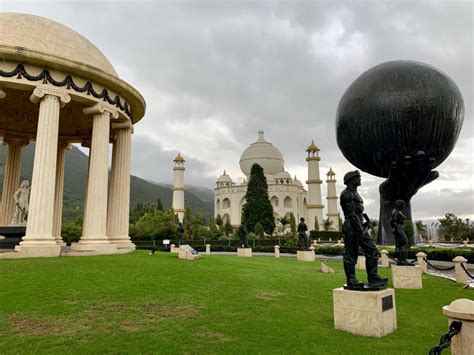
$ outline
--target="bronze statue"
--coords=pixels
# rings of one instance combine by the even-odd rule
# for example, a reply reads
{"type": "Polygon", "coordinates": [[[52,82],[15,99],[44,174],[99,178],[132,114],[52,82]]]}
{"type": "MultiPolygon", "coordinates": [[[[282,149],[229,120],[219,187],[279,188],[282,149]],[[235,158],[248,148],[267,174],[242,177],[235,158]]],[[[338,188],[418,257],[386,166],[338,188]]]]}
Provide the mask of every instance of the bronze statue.
{"type": "Polygon", "coordinates": [[[379,241],[383,244],[394,244],[395,240],[391,226],[391,215],[397,199],[405,202],[403,213],[407,220],[411,220],[411,201],[419,189],[435,180],[439,174],[434,169],[446,159],[454,148],[463,123],[464,107],[462,95],[454,81],[437,68],[420,62],[405,60],[398,60],[380,64],[363,73],[351,84],[342,97],[338,106],[336,126],[337,132],[337,143],[343,154],[353,165],[365,172],[386,179],[380,186],[380,214],[379,241]]]}
{"type": "Polygon", "coordinates": [[[361,185],[361,176],[358,170],[345,173],[344,179],[344,183],[347,187],[342,192],[340,198],[340,202],[344,215],[345,219],[342,230],[344,238],[345,249],[343,257],[344,267],[347,283],[343,288],[355,290],[379,290],[387,287],[387,279],[378,275],[377,270],[379,255],[378,249],[370,235],[369,230],[371,227],[369,218],[364,213],[363,201],[356,188],[361,185]],[[359,252],[359,248],[362,249],[366,259],[366,267],[368,279],[368,284],[366,285],[357,279],[355,273],[355,267],[359,252]]]}
{"type": "Polygon", "coordinates": [[[178,236],[178,246],[179,246],[184,243],[184,238],[185,230],[183,224],[180,222],[178,226],[177,234],[178,236]]]}
{"type": "Polygon", "coordinates": [[[405,204],[403,200],[396,200],[395,207],[392,212],[391,221],[392,230],[395,237],[397,260],[397,265],[412,265],[407,262],[407,257],[409,246],[409,244],[407,236],[404,230],[404,223],[406,219],[405,215],[403,213],[404,207],[405,209],[405,204]]]}
{"type": "Polygon", "coordinates": [[[307,251],[311,250],[309,248],[309,240],[307,236],[307,231],[308,229],[304,218],[300,218],[300,223],[299,223],[297,228],[298,238],[298,246],[299,250],[307,251]]]}
{"type": "Polygon", "coordinates": [[[239,231],[239,237],[240,245],[244,248],[249,248],[247,236],[247,229],[245,224],[243,222],[239,227],[238,233],[239,231]]]}

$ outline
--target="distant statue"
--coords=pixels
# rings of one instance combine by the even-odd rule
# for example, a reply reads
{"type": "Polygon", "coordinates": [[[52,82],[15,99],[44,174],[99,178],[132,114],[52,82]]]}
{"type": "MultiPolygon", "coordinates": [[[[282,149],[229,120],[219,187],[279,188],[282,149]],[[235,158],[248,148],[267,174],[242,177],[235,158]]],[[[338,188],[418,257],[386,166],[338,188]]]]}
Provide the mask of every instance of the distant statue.
{"type": "Polygon", "coordinates": [[[340,202],[344,215],[345,219],[342,230],[344,238],[345,251],[343,257],[344,268],[347,280],[347,284],[344,287],[348,289],[361,290],[377,290],[386,288],[387,284],[387,279],[378,275],[377,270],[379,255],[378,250],[369,232],[371,225],[368,217],[364,212],[363,201],[356,188],[361,185],[361,176],[358,170],[345,173],[344,179],[344,183],[347,187],[342,192],[340,198],[340,202]],[[356,278],[355,269],[360,247],[363,251],[366,261],[366,267],[368,278],[368,283],[366,286],[356,278]]]}
{"type": "Polygon", "coordinates": [[[11,225],[26,225],[27,220],[28,216],[28,210],[30,190],[30,184],[28,180],[23,180],[20,185],[19,189],[14,193],[15,209],[14,216],[12,220],[11,225]]]}
{"type": "Polygon", "coordinates": [[[240,224],[238,232],[239,234],[239,240],[240,244],[243,248],[247,248],[249,247],[248,243],[247,234],[248,233],[246,225],[243,223],[240,224]]]}
{"type": "Polygon", "coordinates": [[[409,244],[407,236],[404,230],[404,224],[406,217],[403,212],[405,208],[405,202],[402,200],[396,200],[395,207],[392,212],[391,219],[391,225],[393,233],[395,237],[395,241],[397,258],[397,265],[412,265],[407,262],[407,257],[409,246],[409,244]]]}
{"type": "Polygon", "coordinates": [[[298,246],[299,250],[307,251],[310,250],[309,247],[309,240],[307,236],[307,231],[308,229],[304,218],[300,218],[300,223],[299,223],[297,228],[298,238],[298,246]]]}
{"type": "Polygon", "coordinates": [[[177,232],[178,238],[178,246],[179,246],[183,243],[184,239],[185,230],[183,225],[180,221],[179,223],[177,232]]]}

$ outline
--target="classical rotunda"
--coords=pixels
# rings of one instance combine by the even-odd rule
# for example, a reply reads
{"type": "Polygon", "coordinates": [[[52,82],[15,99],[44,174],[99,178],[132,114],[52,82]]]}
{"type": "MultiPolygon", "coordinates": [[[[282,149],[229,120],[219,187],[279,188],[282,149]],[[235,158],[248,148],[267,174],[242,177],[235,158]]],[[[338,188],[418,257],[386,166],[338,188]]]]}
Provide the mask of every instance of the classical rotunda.
{"type": "Polygon", "coordinates": [[[264,131],[259,131],[258,140],[245,149],[240,158],[240,168],[244,175],[243,182],[239,184],[233,181],[226,171],[217,179],[214,197],[215,208],[214,216],[220,215],[224,222],[229,220],[232,225],[236,226],[241,223],[242,208],[245,203],[245,197],[247,189],[247,183],[253,164],[259,164],[263,169],[267,180],[269,197],[273,207],[275,222],[279,224],[278,219],[285,216],[289,219],[291,212],[298,221],[300,217],[304,217],[310,230],[315,230],[316,220],[321,231],[324,218],[328,218],[332,223],[332,229],[337,231],[339,227],[339,222],[337,206],[336,181],[334,172],[330,169],[327,174],[327,213],[324,217],[321,189],[323,182],[320,178],[319,158],[319,149],[313,142],[308,146],[306,159],[308,167],[307,191],[303,186],[302,182],[285,170],[283,155],[275,146],[264,138],[264,131]]]}
{"type": "Polygon", "coordinates": [[[81,240],[71,246],[72,252],[117,253],[130,251],[135,248],[128,235],[130,187],[131,136],[134,126],[145,114],[145,101],[138,91],[120,78],[111,63],[92,43],[75,31],[57,22],[33,15],[14,13],[0,13],[0,133],[8,149],[0,212],[0,225],[9,226],[16,206],[13,196],[19,185],[21,149],[31,141],[35,141],[35,152],[25,235],[14,253],[2,253],[2,257],[58,256],[64,243],[61,238],[61,225],[63,194],[65,149],[72,143],[79,143],[89,149],[89,165],[83,229],[81,240]],[[109,183],[109,144],[112,144],[111,177],[109,183]]]}

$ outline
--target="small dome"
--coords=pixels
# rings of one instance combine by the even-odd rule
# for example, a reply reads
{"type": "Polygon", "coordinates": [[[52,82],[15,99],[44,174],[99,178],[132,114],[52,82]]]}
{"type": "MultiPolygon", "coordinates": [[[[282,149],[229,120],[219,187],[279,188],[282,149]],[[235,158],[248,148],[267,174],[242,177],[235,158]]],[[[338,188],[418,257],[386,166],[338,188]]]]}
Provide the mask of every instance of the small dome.
{"type": "Polygon", "coordinates": [[[184,163],[185,161],[184,159],[180,154],[179,152],[178,154],[174,160],[174,162],[180,162],[184,163]]]}
{"type": "Polygon", "coordinates": [[[333,172],[331,166],[327,174],[327,176],[334,176],[337,175],[333,172]]]}
{"type": "Polygon", "coordinates": [[[228,176],[225,170],[224,170],[223,174],[218,178],[216,182],[219,183],[233,183],[233,182],[229,175],[228,176]]]}
{"type": "Polygon", "coordinates": [[[286,171],[281,171],[283,172],[279,172],[275,177],[276,181],[278,179],[290,179],[291,181],[293,180],[290,174],[286,171]]]}
{"type": "Polygon", "coordinates": [[[251,169],[254,164],[259,164],[263,169],[265,175],[274,175],[280,172],[284,171],[284,162],[282,154],[275,146],[264,139],[264,131],[259,131],[259,136],[258,140],[250,145],[242,154],[240,160],[240,166],[243,173],[249,177],[251,169]]]}
{"type": "Polygon", "coordinates": [[[9,50],[16,52],[20,55],[29,55],[39,57],[45,56],[49,57],[49,61],[54,63],[56,57],[59,61],[63,60],[96,68],[116,77],[118,76],[112,65],[99,49],[93,45],[90,41],[75,31],[57,22],[38,16],[28,14],[4,12],[0,14],[0,46],[3,52],[9,50]]]}
{"type": "Polygon", "coordinates": [[[314,140],[312,140],[310,145],[308,147],[306,151],[309,152],[313,152],[320,151],[320,149],[315,145],[314,140]]]}

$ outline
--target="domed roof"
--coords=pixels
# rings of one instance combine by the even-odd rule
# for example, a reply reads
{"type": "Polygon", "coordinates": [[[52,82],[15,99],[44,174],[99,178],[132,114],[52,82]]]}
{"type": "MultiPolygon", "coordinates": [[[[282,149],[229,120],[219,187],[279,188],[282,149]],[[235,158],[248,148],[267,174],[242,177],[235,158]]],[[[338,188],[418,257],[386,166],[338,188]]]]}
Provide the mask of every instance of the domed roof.
{"type": "Polygon", "coordinates": [[[301,181],[297,179],[296,175],[295,174],[294,181],[294,182],[297,186],[302,187],[303,187],[303,185],[301,181]]]}
{"type": "Polygon", "coordinates": [[[219,183],[233,183],[233,182],[229,175],[228,176],[225,170],[224,170],[223,174],[218,178],[216,182],[219,183]]]}
{"type": "Polygon", "coordinates": [[[240,166],[243,173],[249,177],[251,169],[254,164],[258,164],[263,168],[265,175],[273,175],[278,173],[284,171],[284,161],[281,152],[269,142],[264,139],[264,131],[259,131],[259,136],[258,140],[250,145],[242,154],[240,160],[240,166]]]}
{"type": "Polygon", "coordinates": [[[0,14],[0,53],[6,51],[10,50],[15,52],[19,55],[38,56],[48,56],[50,62],[55,62],[54,58],[58,58],[96,68],[116,77],[118,76],[115,70],[111,64],[98,48],[94,46],[91,42],[81,35],[73,30],[57,22],[38,16],[27,14],[5,12],[0,14]]]}
{"type": "Polygon", "coordinates": [[[281,171],[283,172],[279,172],[275,177],[275,179],[288,179],[292,180],[291,175],[286,171],[281,171]]]}

